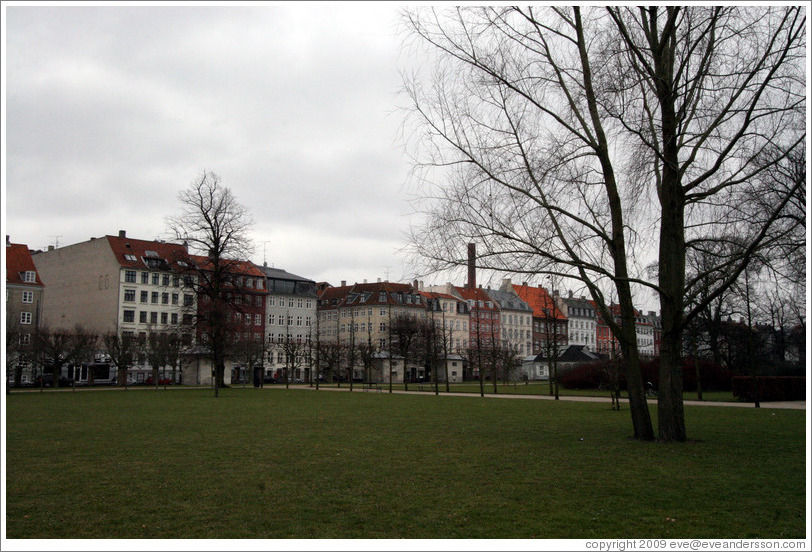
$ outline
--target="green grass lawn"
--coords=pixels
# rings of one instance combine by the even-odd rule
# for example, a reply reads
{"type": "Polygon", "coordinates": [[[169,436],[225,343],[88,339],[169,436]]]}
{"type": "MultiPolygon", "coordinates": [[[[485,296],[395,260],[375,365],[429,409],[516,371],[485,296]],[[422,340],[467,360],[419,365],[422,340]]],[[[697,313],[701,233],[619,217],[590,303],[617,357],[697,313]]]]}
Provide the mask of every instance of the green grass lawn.
{"type": "Polygon", "coordinates": [[[805,537],[805,411],[711,407],[685,407],[690,442],[679,444],[645,443],[631,441],[629,411],[613,412],[607,404],[297,390],[262,390],[231,388],[215,399],[210,389],[18,393],[7,396],[7,538],[797,538],[805,537]]]}

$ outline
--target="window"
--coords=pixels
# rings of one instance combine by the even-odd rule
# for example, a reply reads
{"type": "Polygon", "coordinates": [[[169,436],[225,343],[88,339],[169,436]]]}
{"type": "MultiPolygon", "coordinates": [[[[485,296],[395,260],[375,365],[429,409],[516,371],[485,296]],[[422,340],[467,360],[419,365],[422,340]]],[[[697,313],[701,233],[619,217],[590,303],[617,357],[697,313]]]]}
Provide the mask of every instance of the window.
{"type": "Polygon", "coordinates": [[[134,322],[135,318],[135,311],[133,310],[124,310],[123,313],[123,321],[126,322],[134,322]]]}
{"type": "Polygon", "coordinates": [[[259,296],[259,295],[255,297],[255,306],[260,307],[262,306],[262,296],[259,296]]]}
{"type": "Polygon", "coordinates": [[[190,325],[193,323],[194,319],[192,314],[184,314],[183,317],[183,324],[186,325],[190,325]]]}
{"type": "Polygon", "coordinates": [[[160,274],[157,273],[153,273],[152,276],[152,284],[155,285],[159,285],[160,279],[160,274]]]}
{"type": "Polygon", "coordinates": [[[150,312],[150,323],[155,324],[157,324],[158,320],[158,313],[156,312],[150,312]]]}
{"type": "Polygon", "coordinates": [[[178,275],[173,275],[172,280],[172,286],[175,287],[179,287],[179,283],[180,279],[178,275]]]}
{"type": "Polygon", "coordinates": [[[184,286],[187,287],[192,287],[193,283],[193,278],[190,276],[184,276],[184,286]]]}
{"type": "Polygon", "coordinates": [[[21,334],[19,338],[19,343],[22,345],[26,345],[30,344],[31,340],[30,339],[31,335],[26,333],[27,334],[21,334]]]}
{"type": "Polygon", "coordinates": [[[167,293],[162,293],[161,297],[161,301],[164,305],[168,304],[169,300],[169,294],[167,293]]]}
{"type": "Polygon", "coordinates": [[[173,293],[171,294],[172,300],[172,305],[178,305],[179,298],[179,294],[177,293],[173,293]]]}
{"type": "Polygon", "coordinates": [[[161,324],[167,324],[168,320],[168,313],[164,312],[162,312],[161,315],[161,324]]]}
{"type": "Polygon", "coordinates": [[[242,313],[238,312],[237,311],[234,315],[235,323],[236,321],[238,323],[242,321],[242,313]]]}
{"type": "Polygon", "coordinates": [[[170,276],[169,274],[166,274],[162,275],[162,285],[165,286],[169,286],[170,280],[170,276]]]}
{"type": "Polygon", "coordinates": [[[141,283],[144,284],[148,284],[149,282],[149,273],[147,272],[142,272],[141,275],[141,283]]]}
{"type": "Polygon", "coordinates": [[[143,324],[147,323],[147,311],[140,311],[139,314],[139,322],[143,324]]]}
{"type": "MultiPolygon", "coordinates": [[[[22,303],[33,303],[33,291],[23,291],[22,294],[22,303]]],[[[134,294],[133,296],[133,301],[134,299],[134,294]]]]}
{"type": "Polygon", "coordinates": [[[157,291],[151,293],[151,303],[156,304],[158,303],[159,294],[157,291]]]}
{"type": "Polygon", "coordinates": [[[36,281],[36,272],[34,271],[25,271],[23,278],[24,282],[29,283],[35,283],[36,281]]]}
{"type": "Polygon", "coordinates": [[[269,318],[268,324],[270,325],[274,325],[274,315],[270,315],[269,318]]]}
{"type": "Polygon", "coordinates": [[[176,313],[171,313],[171,323],[173,324],[177,324],[178,322],[178,314],[176,313]]]}
{"type": "Polygon", "coordinates": [[[280,314],[279,316],[278,314],[278,325],[283,326],[284,324],[284,316],[280,314]]]}
{"type": "MultiPolygon", "coordinates": [[[[124,301],[127,302],[134,302],[135,300],[135,290],[133,289],[125,289],[124,296],[124,301]]],[[[25,297],[24,295],[23,302],[26,302],[25,297]]],[[[31,302],[32,301],[27,301],[27,302],[31,302]]]]}
{"type": "Polygon", "coordinates": [[[254,317],[254,325],[262,325],[262,315],[260,314],[255,314],[254,317]]]}
{"type": "Polygon", "coordinates": [[[297,308],[303,308],[303,298],[302,300],[301,298],[297,300],[297,308]]]}
{"type": "Polygon", "coordinates": [[[130,261],[136,261],[137,259],[138,258],[134,255],[130,254],[125,254],[124,256],[125,260],[130,261]]]}
{"type": "Polygon", "coordinates": [[[297,316],[296,325],[298,326],[302,326],[302,316],[297,316]]]}
{"type": "Polygon", "coordinates": [[[31,324],[32,318],[32,314],[29,312],[21,312],[20,321],[21,324],[31,324]]]}
{"type": "Polygon", "coordinates": [[[273,296],[268,296],[268,306],[275,306],[275,297],[273,296]]]}
{"type": "Polygon", "coordinates": [[[126,270],[125,273],[125,282],[130,283],[135,283],[136,281],[136,271],[132,270],[126,270]]]}
{"type": "Polygon", "coordinates": [[[193,295],[188,294],[184,294],[184,298],[183,302],[184,306],[192,306],[194,302],[194,298],[193,295]]]}

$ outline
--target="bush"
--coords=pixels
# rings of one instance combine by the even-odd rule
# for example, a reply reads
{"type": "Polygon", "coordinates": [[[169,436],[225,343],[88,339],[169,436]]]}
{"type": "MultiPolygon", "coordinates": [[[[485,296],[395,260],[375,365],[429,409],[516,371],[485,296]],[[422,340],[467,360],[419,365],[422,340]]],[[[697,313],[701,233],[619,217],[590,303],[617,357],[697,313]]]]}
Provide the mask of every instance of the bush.
{"type": "Polygon", "coordinates": [[[732,387],[733,395],[740,400],[750,402],[755,400],[754,392],[757,381],[758,389],[758,397],[760,401],[773,401],[806,400],[806,378],[793,376],[760,376],[756,378],[752,376],[737,376],[732,378],[732,387]]]}
{"type": "MultiPolygon", "coordinates": [[[[733,374],[726,368],[704,359],[697,359],[703,391],[731,391],[731,381],[733,374]]],[[[697,370],[693,358],[682,358],[683,391],[697,391],[697,370]]],[[[655,359],[640,363],[644,381],[650,381],[659,389],[659,357],[655,359]]]]}
{"type": "MultiPolygon", "coordinates": [[[[610,376],[611,362],[607,360],[579,365],[571,370],[564,372],[559,372],[558,382],[564,389],[596,389],[600,387],[606,387],[610,382],[610,376]]],[[[626,389],[626,384],[625,375],[620,367],[619,381],[621,389],[626,389]]]]}
{"type": "MultiPolygon", "coordinates": [[[[600,387],[606,387],[610,382],[611,361],[606,360],[580,365],[565,373],[559,373],[559,384],[566,389],[596,389],[600,387]]],[[[708,360],[698,359],[699,369],[703,391],[727,391],[731,390],[732,373],[727,369],[708,360]]],[[[652,383],[655,389],[659,388],[659,357],[649,361],[641,362],[641,370],[643,381],[652,383]]],[[[693,359],[683,359],[683,391],[696,391],[697,387],[696,369],[693,359]]],[[[625,374],[622,368],[618,378],[621,389],[627,390],[625,374]]]]}

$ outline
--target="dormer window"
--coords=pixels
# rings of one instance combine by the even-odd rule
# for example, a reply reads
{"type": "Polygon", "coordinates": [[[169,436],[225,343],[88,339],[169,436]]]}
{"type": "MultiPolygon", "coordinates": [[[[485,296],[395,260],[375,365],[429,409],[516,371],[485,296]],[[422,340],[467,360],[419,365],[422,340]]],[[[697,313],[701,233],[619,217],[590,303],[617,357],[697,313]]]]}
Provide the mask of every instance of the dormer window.
{"type": "Polygon", "coordinates": [[[36,281],[36,272],[34,271],[25,271],[23,274],[23,281],[27,283],[35,283],[36,281]]]}

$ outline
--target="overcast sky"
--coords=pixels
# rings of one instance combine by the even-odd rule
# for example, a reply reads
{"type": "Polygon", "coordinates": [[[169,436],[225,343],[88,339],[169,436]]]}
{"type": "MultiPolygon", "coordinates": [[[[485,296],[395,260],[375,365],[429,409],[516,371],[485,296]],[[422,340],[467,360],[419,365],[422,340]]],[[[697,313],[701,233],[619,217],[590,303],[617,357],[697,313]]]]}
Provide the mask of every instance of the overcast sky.
{"type": "Polygon", "coordinates": [[[331,284],[385,278],[402,281],[413,277],[399,253],[410,221],[410,209],[404,189],[409,167],[398,137],[402,116],[396,109],[401,82],[400,71],[409,63],[401,55],[396,27],[399,5],[391,3],[291,4],[259,6],[87,6],[5,5],[5,131],[3,228],[12,241],[40,249],[57,243],[62,246],[125,230],[132,238],[153,239],[165,236],[164,218],[178,210],[177,194],[205,170],[216,172],[254,216],[255,255],[252,260],[331,284]]]}

